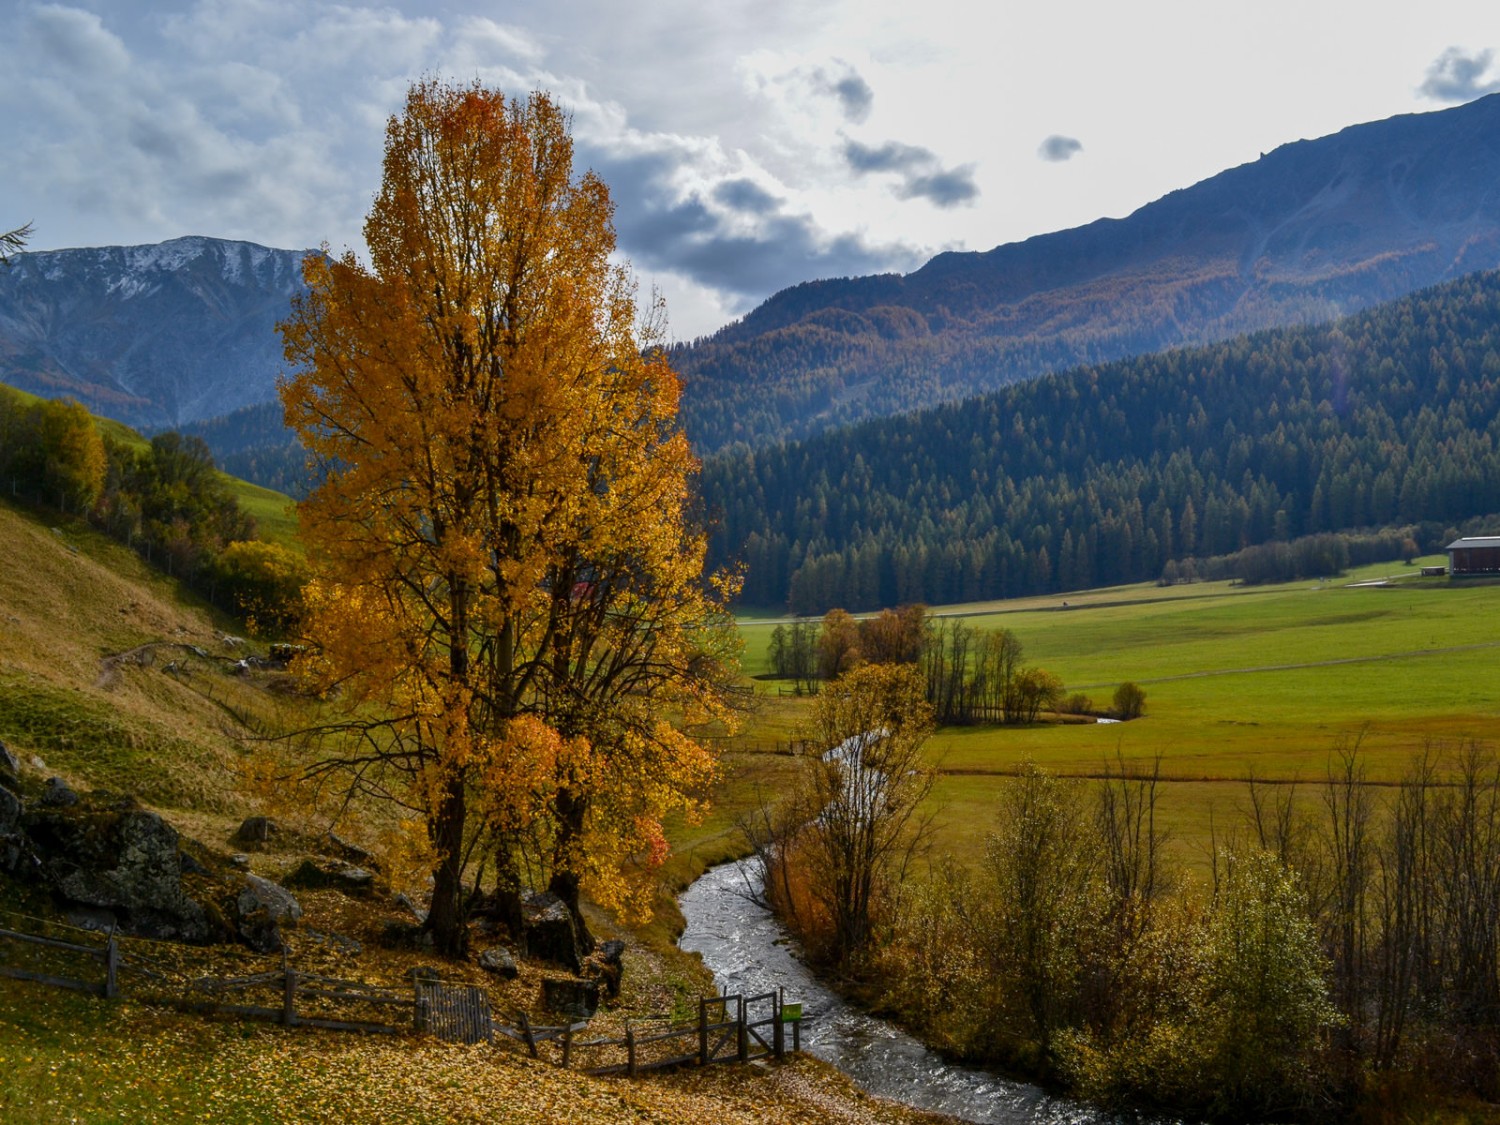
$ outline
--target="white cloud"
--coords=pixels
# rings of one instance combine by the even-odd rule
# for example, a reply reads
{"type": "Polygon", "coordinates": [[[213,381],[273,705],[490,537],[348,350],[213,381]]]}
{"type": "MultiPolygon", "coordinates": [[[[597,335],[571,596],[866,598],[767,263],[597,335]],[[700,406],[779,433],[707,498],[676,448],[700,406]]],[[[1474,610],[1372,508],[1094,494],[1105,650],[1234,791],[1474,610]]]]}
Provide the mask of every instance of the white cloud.
{"type": "Polygon", "coordinates": [[[1430,99],[1451,103],[1463,103],[1491,93],[1500,92],[1500,75],[1492,70],[1493,52],[1488,49],[1467,53],[1457,47],[1448,47],[1429,67],[1419,92],[1430,99]]]}

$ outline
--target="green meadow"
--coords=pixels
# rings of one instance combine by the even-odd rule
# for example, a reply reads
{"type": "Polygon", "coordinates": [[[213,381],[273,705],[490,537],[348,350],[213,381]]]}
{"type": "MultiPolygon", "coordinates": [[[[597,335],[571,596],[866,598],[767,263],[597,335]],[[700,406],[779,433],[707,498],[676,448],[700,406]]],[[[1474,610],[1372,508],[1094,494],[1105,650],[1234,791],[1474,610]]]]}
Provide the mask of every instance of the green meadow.
{"type": "MultiPolygon", "coordinates": [[[[1061,774],[1096,777],[1118,757],[1141,763],[1160,756],[1164,785],[1160,811],[1188,854],[1206,853],[1212,837],[1242,825],[1249,775],[1279,784],[1297,782],[1304,799],[1314,800],[1332,753],[1357,743],[1371,783],[1396,781],[1423,747],[1450,748],[1500,732],[1500,586],[1419,577],[1418,564],[1386,563],[1354,570],[1339,579],[1254,587],[1209,583],[1169,587],[1142,584],[1053,597],[933,609],[933,615],[960,617],[978,629],[1011,629],[1024,644],[1026,661],[1060,675],[1068,692],[1083,692],[1104,710],[1120,681],[1136,681],[1147,691],[1147,714],[1129,723],[1042,723],[1028,727],[981,726],[940,728],[928,745],[940,775],[935,794],[939,845],[953,852],[976,846],[993,822],[998,789],[1028,759],[1061,774]]],[[[801,702],[778,696],[775,681],[761,680],[765,712],[777,717],[761,736],[766,743],[787,737],[801,702]]],[[[747,674],[765,674],[773,621],[742,621],[747,674]]]]}

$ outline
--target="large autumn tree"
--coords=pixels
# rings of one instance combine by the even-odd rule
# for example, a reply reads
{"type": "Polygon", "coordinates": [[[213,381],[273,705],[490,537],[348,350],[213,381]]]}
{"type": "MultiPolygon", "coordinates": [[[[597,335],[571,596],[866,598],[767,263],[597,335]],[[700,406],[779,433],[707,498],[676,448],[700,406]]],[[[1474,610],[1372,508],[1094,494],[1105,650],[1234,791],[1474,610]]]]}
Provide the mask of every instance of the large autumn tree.
{"type": "Polygon", "coordinates": [[[305,772],[339,791],[387,798],[421,826],[435,874],[429,925],[441,950],[462,948],[464,872],[494,861],[502,894],[520,893],[522,864],[577,910],[582,883],[609,906],[630,904],[621,862],[662,858],[661,815],[692,800],[713,772],[712,756],[683,730],[719,715],[726,650],[725,584],[703,581],[704,536],[690,517],[688,482],[697,465],[677,424],[678,381],[659,350],[660,308],[639,319],[631,275],[613,262],[612,201],[598,176],[574,171],[567,117],[545,94],[513,101],[488,88],[417,83],[387,127],[383,182],[365,226],[369,265],[354,256],[307,258],[308,293],[281,327],[293,375],[281,387],[285,414],[323,472],[323,482],[300,507],[301,527],[317,577],[307,591],[308,631],[317,653],[307,664],[348,710],[305,772]]]}

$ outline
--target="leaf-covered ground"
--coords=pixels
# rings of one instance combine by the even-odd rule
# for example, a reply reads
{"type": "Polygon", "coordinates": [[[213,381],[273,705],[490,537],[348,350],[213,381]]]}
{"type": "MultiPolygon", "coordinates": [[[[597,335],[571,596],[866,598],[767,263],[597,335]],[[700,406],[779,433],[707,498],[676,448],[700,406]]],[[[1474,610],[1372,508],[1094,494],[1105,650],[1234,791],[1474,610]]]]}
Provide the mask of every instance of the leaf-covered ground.
{"type": "Polygon", "coordinates": [[[531,1060],[506,1045],[464,1047],[427,1039],[368,1037],[211,1020],[125,1002],[106,1002],[0,980],[0,1120],[15,1125],[90,1122],[324,1123],[397,1125],[466,1122],[651,1123],[697,1125],[743,1122],[931,1122],[934,1118],[864,1097],[835,1071],[804,1056],[780,1065],[721,1066],[635,1079],[590,1077],[531,1060]]]}

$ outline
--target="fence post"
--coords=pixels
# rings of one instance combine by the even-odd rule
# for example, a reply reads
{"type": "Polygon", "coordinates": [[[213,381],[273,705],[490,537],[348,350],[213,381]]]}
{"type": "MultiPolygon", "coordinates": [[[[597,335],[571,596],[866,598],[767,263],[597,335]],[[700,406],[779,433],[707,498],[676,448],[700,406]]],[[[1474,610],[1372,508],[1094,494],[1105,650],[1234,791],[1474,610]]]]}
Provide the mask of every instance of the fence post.
{"type": "Polygon", "coordinates": [[[737,1058],[740,1063],[748,1060],[748,1032],[746,1024],[747,1017],[745,997],[741,994],[738,998],[737,1043],[737,1058]]]}
{"type": "Polygon", "coordinates": [[[108,939],[105,952],[105,975],[104,995],[106,999],[113,999],[117,997],[118,989],[119,946],[112,926],[108,939]]]}
{"type": "Polygon", "coordinates": [[[288,965],[284,972],[284,976],[287,989],[282,997],[282,1024],[288,1028],[297,1028],[297,971],[288,965]]]}
{"type": "Polygon", "coordinates": [[[627,1053],[627,1075],[633,1079],[637,1074],[637,1066],[636,1047],[633,1027],[627,1022],[625,1034],[627,1053]]]}
{"type": "Polygon", "coordinates": [[[708,1000],[700,998],[699,1029],[699,1066],[706,1066],[709,1062],[709,1053],[707,1007],[708,1000]]]}
{"type": "Polygon", "coordinates": [[[779,988],[777,994],[774,999],[773,1052],[776,1058],[780,1059],[784,1057],[784,1024],[782,1018],[782,1011],[784,1000],[784,988],[779,988]]]}

